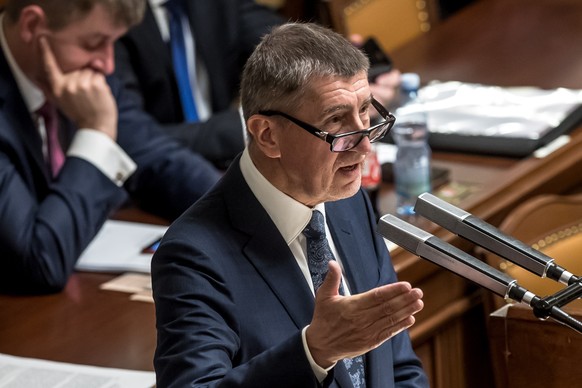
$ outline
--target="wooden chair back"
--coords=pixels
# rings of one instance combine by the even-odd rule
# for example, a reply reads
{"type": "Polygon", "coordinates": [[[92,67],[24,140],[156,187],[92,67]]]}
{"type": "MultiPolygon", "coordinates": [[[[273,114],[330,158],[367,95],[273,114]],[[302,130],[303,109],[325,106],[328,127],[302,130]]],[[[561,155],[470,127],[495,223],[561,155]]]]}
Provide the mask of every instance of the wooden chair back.
{"type": "Polygon", "coordinates": [[[439,22],[439,9],[437,0],[329,0],[323,2],[328,22],[332,28],[346,36],[353,34],[358,34],[365,38],[372,36],[376,38],[384,49],[389,53],[399,46],[404,44],[415,37],[429,31],[431,26],[439,22]]]}
{"type": "MultiPolygon", "coordinates": [[[[582,276],[582,195],[563,196],[557,195],[543,195],[528,200],[513,210],[505,219],[499,227],[503,232],[528,244],[555,260],[557,264],[575,275],[582,276]]],[[[542,297],[556,292],[564,286],[552,280],[540,277],[494,254],[484,250],[480,250],[482,258],[489,264],[505,272],[517,280],[520,285],[542,297]]],[[[496,310],[506,303],[502,298],[493,295],[491,310],[496,310]]],[[[582,300],[573,301],[569,306],[582,308],[582,300]]]]}

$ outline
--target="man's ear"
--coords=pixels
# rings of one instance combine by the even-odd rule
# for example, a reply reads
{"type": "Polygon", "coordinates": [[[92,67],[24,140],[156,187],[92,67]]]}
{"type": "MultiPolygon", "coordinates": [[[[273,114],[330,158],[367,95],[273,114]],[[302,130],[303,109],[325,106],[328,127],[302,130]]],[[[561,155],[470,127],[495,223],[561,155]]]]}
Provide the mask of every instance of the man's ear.
{"type": "Polygon", "coordinates": [[[34,5],[23,7],[17,22],[18,28],[18,32],[23,42],[30,43],[38,39],[39,36],[44,35],[49,31],[47,19],[45,12],[40,6],[34,5]]]}
{"type": "Polygon", "coordinates": [[[257,114],[250,117],[247,121],[247,126],[248,130],[252,135],[255,146],[259,148],[264,155],[271,158],[276,158],[280,157],[279,138],[278,134],[281,131],[276,129],[277,124],[276,120],[268,116],[257,114]]]}

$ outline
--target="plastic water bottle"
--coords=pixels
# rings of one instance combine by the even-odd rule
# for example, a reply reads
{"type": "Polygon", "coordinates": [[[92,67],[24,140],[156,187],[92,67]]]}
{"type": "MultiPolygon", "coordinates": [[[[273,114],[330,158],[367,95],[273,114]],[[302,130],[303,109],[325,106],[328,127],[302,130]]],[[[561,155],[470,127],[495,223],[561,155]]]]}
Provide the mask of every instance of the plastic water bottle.
{"type": "Polygon", "coordinates": [[[419,75],[412,73],[402,74],[401,83],[401,93],[399,101],[399,107],[395,113],[396,121],[392,133],[394,139],[397,146],[397,153],[393,168],[397,198],[397,215],[408,216],[414,215],[414,207],[418,195],[431,191],[431,183],[430,170],[431,152],[428,142],[427,116],[418,97],[418,91],[420,83],[419,75]]]}

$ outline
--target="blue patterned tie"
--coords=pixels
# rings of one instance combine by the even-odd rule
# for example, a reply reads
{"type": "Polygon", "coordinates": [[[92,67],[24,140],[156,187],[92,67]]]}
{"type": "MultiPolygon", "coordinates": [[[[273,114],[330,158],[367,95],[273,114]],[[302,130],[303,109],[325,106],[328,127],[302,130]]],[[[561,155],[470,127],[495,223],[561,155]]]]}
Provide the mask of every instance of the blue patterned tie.
{"type": "MultiPolygon", "coordinates": [[[[310,221],[302,233],[306,236],[307,256],[308,264],[315,292],[320,287],[324,280],[328,270],[328,262],[335,259],[326,238],[325,229],[324,218],[321,212],[314,210],[310,221]]],[[[365,380],[363,356],[358,356],[351,359],[347,358],[343,360],[345,366],[350,376],[354,388],[366,388],[365,380]]],[[[344,295],[343,285],[340,283],[339,293],[344,295]]]]}
{"type": "Polygon", "coordinates": [[[164,5],[170,14],[169,20],[170,38],[170,43],[174,70],[177,82],[185,120],[189,122],[195,122],[199,120],[189,75],[189,67],[186,54],[186,47],[183,27],[182,23],[186,23],[187,19],[183,9],[183,1],[179,0],[169,0],[164,5]]]}

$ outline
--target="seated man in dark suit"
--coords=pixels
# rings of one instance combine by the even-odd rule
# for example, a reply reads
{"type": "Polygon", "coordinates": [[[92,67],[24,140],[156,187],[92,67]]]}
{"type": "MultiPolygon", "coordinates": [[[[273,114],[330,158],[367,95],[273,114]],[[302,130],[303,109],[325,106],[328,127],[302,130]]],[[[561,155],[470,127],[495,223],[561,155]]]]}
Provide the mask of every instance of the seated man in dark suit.
{"type": "Polygon", "coordinates": [[[152,261],[153,290],[156,306],[158,341],[154,362],[159,387],[206,386],[251,387],[428,387],[427,378],[412,348],[407,330],[414,322],[414,314],[422,309],[422,291],[398,281],[384,241],[376,231],[375,217],[369,199],[361,188],[361,166],[373,143],[388,133],[395,119],[372,97],[367,77],[369,62],[361,52],[339,35],[318,25],[290,23],[277,28],[263,39],[247,62],[242,78],[241,100],[249,136],[249,145],[216,185],[170,227],[152,261]],[[369,116],[376,109],[383,120],[371,127],[369,116]]]}
{"type": "Polygon", "coordinates": [[[272,11],[249,0],[222,0],[204,1],[170,0],[181,7],[189,34],[182,31],[184,38],[190,39],[192,57],[188,57],[192,91],[194,95],[197,119],[187,118],[179,90],[180,86],[174,71],[172,53],[170,45],[171,29],[171,15],[163,0],[149,0],[143,21],[119,40],[116,45],[116,74],[141,101],[143,108],[160,122],[168,133],[221,168],[225,168],[244,147],[242,118],[238,108],[238,95],[240,75],[244,63],[262,36],[274,25],[282,24],[283,20],[272,11]]]}
{"type": "Polygon", "coordinates": [[[172,220],[208,190],[219,178],[219,172],[203,158],[180,146],[160,131],[157,125],[120,86],[119,82],[107,76],[114,70],[113,42],[142,17],[145,0],[97,0],[80,2],[67,0],[8,0],[0,18],[0,291],[38,293],[58,291],[63,288],[78,258],[111,214],[129,199],[147,211],[172,220]]]}

